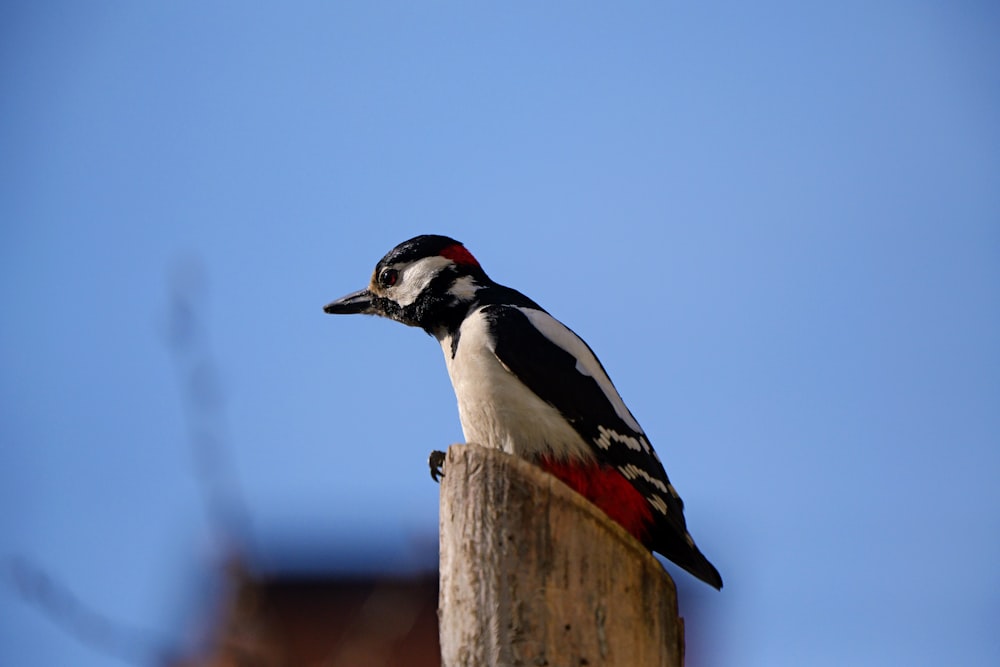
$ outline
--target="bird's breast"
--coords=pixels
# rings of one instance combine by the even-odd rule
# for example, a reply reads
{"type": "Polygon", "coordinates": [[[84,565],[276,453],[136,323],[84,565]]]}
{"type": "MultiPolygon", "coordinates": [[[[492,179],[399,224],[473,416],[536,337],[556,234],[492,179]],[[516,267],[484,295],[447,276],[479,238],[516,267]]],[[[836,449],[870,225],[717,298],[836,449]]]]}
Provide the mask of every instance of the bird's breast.
{"type": "Polygon", "coordinates": [[[458,404],[459,414],[466,442],[494,448],[534,461],[547,457],[557,460],[576,460],[589,461],[594,458],[591,448],[558,411],[535,394],[501,363],[494,352],[495,346],[489,323],[480,310],[472,313],[464,320],[457,333],[446,335],[440,341],[458,404]]]}

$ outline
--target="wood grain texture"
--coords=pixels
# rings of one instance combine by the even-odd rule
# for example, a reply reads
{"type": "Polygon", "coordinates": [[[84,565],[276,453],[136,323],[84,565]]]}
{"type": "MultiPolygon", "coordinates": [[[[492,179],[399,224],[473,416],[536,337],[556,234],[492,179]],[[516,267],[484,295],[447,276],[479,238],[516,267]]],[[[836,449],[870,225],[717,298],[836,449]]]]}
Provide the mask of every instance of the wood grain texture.
{"type": "Polygon", "coordinates": [[[453,445],[448,451],[441,485],[439,618],[443,665],[449,667],[538,665],[567,666],[680,667],[683,663],[683,625],[678,617],[675,585],[658,561],[638,542],[597,508],[555,478],[527,462],[497,450],[470,445],[453,445]]]}

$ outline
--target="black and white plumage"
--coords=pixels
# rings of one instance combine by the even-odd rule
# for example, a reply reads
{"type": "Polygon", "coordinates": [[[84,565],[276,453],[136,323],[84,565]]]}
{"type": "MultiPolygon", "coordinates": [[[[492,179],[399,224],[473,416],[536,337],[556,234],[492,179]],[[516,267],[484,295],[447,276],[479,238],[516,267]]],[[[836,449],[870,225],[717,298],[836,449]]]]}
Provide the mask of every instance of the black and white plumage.
{"type": "Polygon", "coordinates": [[[719,573],[699,551],[686,528],[682,503],[643,431],[622,400],[597,357],[581,338],[522,293],[491,281],[476,259],[458,242],[445,236],[422,235],[398,245],[377,263],[369,287],[328,304],[324,311],[335,314],[370,313],[422,328],[440,342],[458,402],[465,441],[503,450],[538,464],[588,498],[652,550],[658,552],[717,589],[723,585],[719,573]]]}

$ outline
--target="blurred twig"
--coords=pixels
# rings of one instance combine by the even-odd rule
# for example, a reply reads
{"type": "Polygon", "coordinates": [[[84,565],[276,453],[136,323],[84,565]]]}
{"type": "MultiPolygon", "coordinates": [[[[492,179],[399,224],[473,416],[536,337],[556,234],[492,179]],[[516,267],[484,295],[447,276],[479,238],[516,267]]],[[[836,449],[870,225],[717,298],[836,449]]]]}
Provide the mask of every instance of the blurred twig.
{"type": "Polygon", "coordinates": [[[40,609],[47,618],[79,641],[101,653],[134,665],[151,665],[170,664],[171,643],[151,632],[130,627],[118,621],[114,621],[85,604],[64,585],[39,568],[22,558],[9,558],[5,564],[5,570],[14,589],[22,600],[40,609]]]}
{"type": "Polygon", "coordinates": [[[189,258],[176,265],[170,276],[170,296],[168,322],[168,344],[173,356],[188,428],[194,466],[211,528],[221,537],[223,550],[226,554],[246,548],[250,535],[250,521],[239,482],[230,455],[224,416],[224,394],[209,343],[204,314],[207,298],[207,280],[203,264],[195,258],[189,258]]]}
{"type": "MultiPolygon", "coordinates": [[[[195,468],[211,528],[216,535],[221,536],[223,553],[227,557],[246,548],[249,535],[249,521],[236,475],[228,455],[223,414],[224,396],[209,346],[202,313],[207,292],[204,270],[200,262],[190,259],[180,264],[171,275],[168,326],[168,343],[173,355],[179,380],[195,468]]],[[[73,637],[102,653],[136,665],[173,664],[171,643],[149,632],[131,628],[96,611],[73,594],[68,587],[25,558],[9,558],[4,564],[9,583],[21,599],[37,607],[51,620],[73,637]]]]}

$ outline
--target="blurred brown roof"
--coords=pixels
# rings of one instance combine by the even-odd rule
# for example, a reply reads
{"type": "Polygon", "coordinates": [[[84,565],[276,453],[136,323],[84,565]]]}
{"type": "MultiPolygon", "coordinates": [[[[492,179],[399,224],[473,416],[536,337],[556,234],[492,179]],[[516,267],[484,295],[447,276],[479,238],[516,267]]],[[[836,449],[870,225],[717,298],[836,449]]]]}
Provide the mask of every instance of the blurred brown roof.
{"type": "Polygon", "coordinates": [[[231,570],[233,585],[229,600],[221,606],[207,655],[178,662],[170,667],[426,667],[440,665],[437,617],[438,574],[428,573],[407,577],[395,576],[253,575],[236,565],[231,570]]]}

